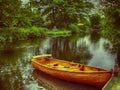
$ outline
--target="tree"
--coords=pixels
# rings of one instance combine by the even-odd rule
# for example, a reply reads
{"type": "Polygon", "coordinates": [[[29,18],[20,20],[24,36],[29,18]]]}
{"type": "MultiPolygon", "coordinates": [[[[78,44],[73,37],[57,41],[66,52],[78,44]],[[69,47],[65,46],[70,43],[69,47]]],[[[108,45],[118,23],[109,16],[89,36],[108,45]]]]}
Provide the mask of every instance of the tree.
{"type": "Polygon", "coordinates": [[[0,20],[0,27],[27,27],[32,26],[33,23],[34,25],[34,20],[39,17],[41,16],[36,12],[35,13],[32,9],[32,7],[28,2],[26,5],[22,5],[22,4],[21,0],[1,0],[0,3],[0,14],[1,12],[0,17],[1,17],[0,20]]]}
{"type": "Polygon", "coordinates": [[[103,35],[109,39],[110,40],[117,45],[117,44],[120,45],[120,40],[119,42],[120,34],[120,30],[119,32],[120,26],[120,8],[119,10],[120,6],[120,0],[102,0],[101,3],[103,6],[103,10],[105,14],[105,21],[103,21],[107,23],[104,25],[104,30],[102,31],[102,35],[103,35]]]}
{"type": "MultiPolygon", "coordinates": [[[[83,20],[86,14],[84,13],[87,13],[89,9],[93,7],[93,5],[89,2],[87,1],[89,0],[84,1],[86,0],[38,0],[40,1],[36,0],[39,2],[37,2],[41,8],[38,9],[43,10],[42,13],[43,16],[46,16],[46,18],[45,22],[49,21],[51,23],[48,23],[52,26],[51,27],[55,26],[60,27],[67,27],[69,23],[78,23],[78,20],[83,20]],[[78,19],[79,18],[81,19],[78,19]]],[[[30,0],[32,1],[34,0],[30,0]]],[[[34,2],[36,2],[35,0],[34,2]]]]}
{"type": "Polygon", "coordinates": [[[91,15],[90,20],[91,23],[91,27],[94,28],[99,29],[100,27],[100,23],[101,19],[100,15],[96,13],[96,14],[91,15]]]}
{"type": "Polygon", "coordinates": [[[17,19],[19,20],[18,25],[20,27],[29,27],[34,25],[36,24],[33,24],[34,19],[38,17],[38,14],[32,10],[32,8],[30,4],[28,2],[26,5],[23,5],[25,6],[20,9],[20,14],[21,16],[17,19]]]}
{"type": "Polygon", "coordinates": [[[0,19],[0,23],[1,27],[5,26],[6,27],[11,27],[16,26],[18,22],[18,18],[21,16],[20,12],[21,4],[21,0],[1,0],[0,3],[0,14],[1,12],[0,16],[1,18],[0,19]]]}
{"type": "Polygon", "coordinates": [[[105,14],[106,18],[108,18],[107,24],[108,24],[115,28],[120,28],[119,24],[120,26],[120,8],[119,10],[120,6],[120,0],[102,0],[101,2],[104,7],[103,9],[105,14]]]}

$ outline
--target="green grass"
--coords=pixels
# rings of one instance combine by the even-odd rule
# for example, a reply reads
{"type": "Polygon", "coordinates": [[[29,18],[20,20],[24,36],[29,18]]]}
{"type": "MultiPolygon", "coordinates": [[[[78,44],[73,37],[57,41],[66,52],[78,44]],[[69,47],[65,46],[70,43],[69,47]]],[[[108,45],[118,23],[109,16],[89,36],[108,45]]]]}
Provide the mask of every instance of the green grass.
{"type": "Polygon", "coordinates": [[[50,30],[45,33],[48,35],[71,35],[71,31],[63,30],[65,31],[50,31],[50,30]]]}
{"type": "Polygon", "coordinates": [[[110,90],[120,90],[120,82],[118,83],[117,81],[110,90]]]}
{"type": "Polygon", "coordinates": [[[19,27],[21,28],[18,27],[14,27],[10,28],[6,27],[8,28],[0,28],[0,33],[1,31],[0,36],[0,42],[11,42],[15,40],[26,40],[30,38],[37,38],[42,37],[40,36],[46,34],[44,32],[48,31],[47,30],[46,28],[38,27],[32,26],[34,27],[25,28],[19,27]]]}
{"type": "Polygon", "coordinates": [[[38,27],[32,26],[34,27],[25,28],[19,27],[21,28],[16,27],[10,28],[0,28],[0,33],[1,31],[0,36],[0,42],[12,42],[16,40],[25,40],[33,38],[39,38],[43,37],[51,35],[49,36],[70,36],[71,35],[71,31],[65,30],[61,29],[63,30],[59,29],[61,30],[57,29],[57,30],[52,29],[48,29],[40,27],[38,27]]]}

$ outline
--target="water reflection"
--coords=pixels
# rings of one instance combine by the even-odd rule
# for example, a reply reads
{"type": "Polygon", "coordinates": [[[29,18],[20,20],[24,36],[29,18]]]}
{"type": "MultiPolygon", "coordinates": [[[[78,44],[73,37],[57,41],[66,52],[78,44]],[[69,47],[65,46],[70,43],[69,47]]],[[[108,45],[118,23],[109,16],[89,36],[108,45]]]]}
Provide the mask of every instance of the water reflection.
{"type": "Polygon", "coordinates": [[[45,40],[41,43],[39,48],[40,54],[51,53],[47,50],[51,49],[51,45],[52,47],[51,43],[52,45],[51,40],[50,38],[45,38],[47,39],[43,39],[45,40]]]}
{"type": "Polygon", "coordinates": [[[85,46],[87,46],[89,51],[92,55],[92,58],[89,60],[88,65],[95,66],[107,69],[112,69],[114,67],[116,55],[115,56],[112,52],[111,54],[112,44],[107,39],[101,38],[95,43],[92,43],[90,37],[91,36],[87,36],[89,37],[83,38],[83,42],[85,43],[85,46]]]}
{"type": "Polygon", "coordinates": [[[48,88],[48,90],[100,90],[98,88],[91,86],[80,84],[68,82],[63,80],[57,79],[51,76],[37,70],[34,70],[33,73],[33,77],[37,79],[39,82],[39,83],[43,84],[43,86],[48,88]]]}
{"type": "Polygon", "coordinates": [[[95,40],[93,40],[93,36],[91,39],[91,36],[79,37],[80,36],[76,36],[72,37],[60,37],[54,38],[50,37],[43,39],[29,41],[25,41],[10,43],[0,48],[0,82],[1,90],[15,90],[19,89],[24,90],[38,90],[45,87],[41,84],[39,84],[37,80],[36,81],[32,75],[32,73],[34,69],[31,64],[31,60],[32,56],[42,54],[50,53],[54,56],[53,57],[66,60],[72,60],[72,61],[86,64],[94,66],[102,67],[108,69],[112,68],[115,62],[114,60],[116,56],[115,54],[111,53],[112,45],[109,41],[103,38],[99,38],[95,40]]]}
{"type": "MultiPolygon", "coordinates": [[[[33,69],[31,65],[31,58],[35,53],[36,48],[35,50],[36,46],[37,47],[36,45],[32,43],[32,44],[28,41],[29,42],[24,41],[26,42],[22,42],[18,44],[17,43],[15,44],[10,44],[3,47],[5,48],[0,48],[0,84],[1,88],[0,89],[3,90],[30,90],[31,87],[33,88],[33,86],[37,86],[38,84],[34,79],[32,76],[32,71],[33,69]]],[[[36,89],[31,89],[31,90],[35,90],[36,89]]]]}
{"type": "Polygon", "coordinates": [[[83,45],[79,45],[78,47],[78,43],[79,41],[75,39],[76,40],[71,40],[71,38],[69,37],[65,38],[48,38],[44,40],[43,44],[41,44],[39,50],[39,54],[42,54],[50,53],[54,56],[53,57],[61,59],[70,60],[74,60],[72,61],[78,62],[85,61],[91,58],[91,54],[89,52],[87,47],[83,45]],[[44,50],[44,53],[43,52],[44,50]]]}
{"type": "Polygon", "coordinates": [[[113,67],[115,63],[115,61],[116,55],[111,52],[112,47],[113,49],[111,42],[104,38],[99,38],[95,40],[91,39],[91,36],[90,35],[82,38],[78,38],[74,40],[70,41],[72,40],[69,38],[63,39],[65,38],[49,38],[44,41],[42,45],[41,43],[40,50],[40,54],[52,53],[53,56],[60,59],[69,60],[73,60],[73,61],[82,63],[87,64],[93,66],[102,67],[100,68],[109,69],[113,69],[113,67]],[[44,53],[42,52],[43,50],[44,52],[44,53]]]}

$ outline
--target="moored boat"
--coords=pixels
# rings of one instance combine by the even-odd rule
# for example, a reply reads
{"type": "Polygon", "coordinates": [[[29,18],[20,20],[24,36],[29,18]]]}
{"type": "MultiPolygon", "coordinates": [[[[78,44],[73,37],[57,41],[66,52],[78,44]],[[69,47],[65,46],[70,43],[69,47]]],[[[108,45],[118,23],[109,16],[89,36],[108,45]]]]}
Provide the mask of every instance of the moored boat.
{"type": "Polygon", "coordinates": [[[107,70],[95,67],[93,67],[82,64],[71,62],[66,61],[62,60],[60,60],[53,58],[45,56],[37,56],[32,58],[32,64],[35,68],[39,70],[56,78],[58,78],[64,80],[73,82],[82,84],[86,84],[94,86],[101,88],[104,86],[111,77],[112,75],[112,70],[107,70]]]}

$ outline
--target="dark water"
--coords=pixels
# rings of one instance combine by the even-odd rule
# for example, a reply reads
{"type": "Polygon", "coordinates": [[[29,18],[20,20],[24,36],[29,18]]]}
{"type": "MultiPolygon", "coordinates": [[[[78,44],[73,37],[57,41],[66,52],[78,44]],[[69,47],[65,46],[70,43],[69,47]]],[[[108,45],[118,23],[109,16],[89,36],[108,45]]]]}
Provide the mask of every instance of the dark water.
{"type": "MultiPolygon", "coordinates": [[[[83,63],[88,65],[100,67],[106,69],[113,69],[113,67],[116,62],[116,53],[113,53],[112,51],[113,47],[111,43],[111,42],[104,38],[88,36],[83,37],[77,36],[73,36],[71,37],[48,37],[43,39],[35,40],[20,41],[18,42],[10,43],[3,45],[0,46],[0,90],[96,90],[96,88],[90,86],[80,85],[75,84],[59,80],[53,79],[49,79],[53,77],[45,76],[44,74],[40,75],[40,73],[33,68],[31,64],[31,60],[32,56],[42,54],[52,53],[53,57],[70,61],[78,62],[79,63],[83,63]],[[42,79],[40,82],[40,78],[42,79]]],[[[119,80],[120,80],[118,77],[117,79],[118,83],[120,83],[119,80]]]]}

